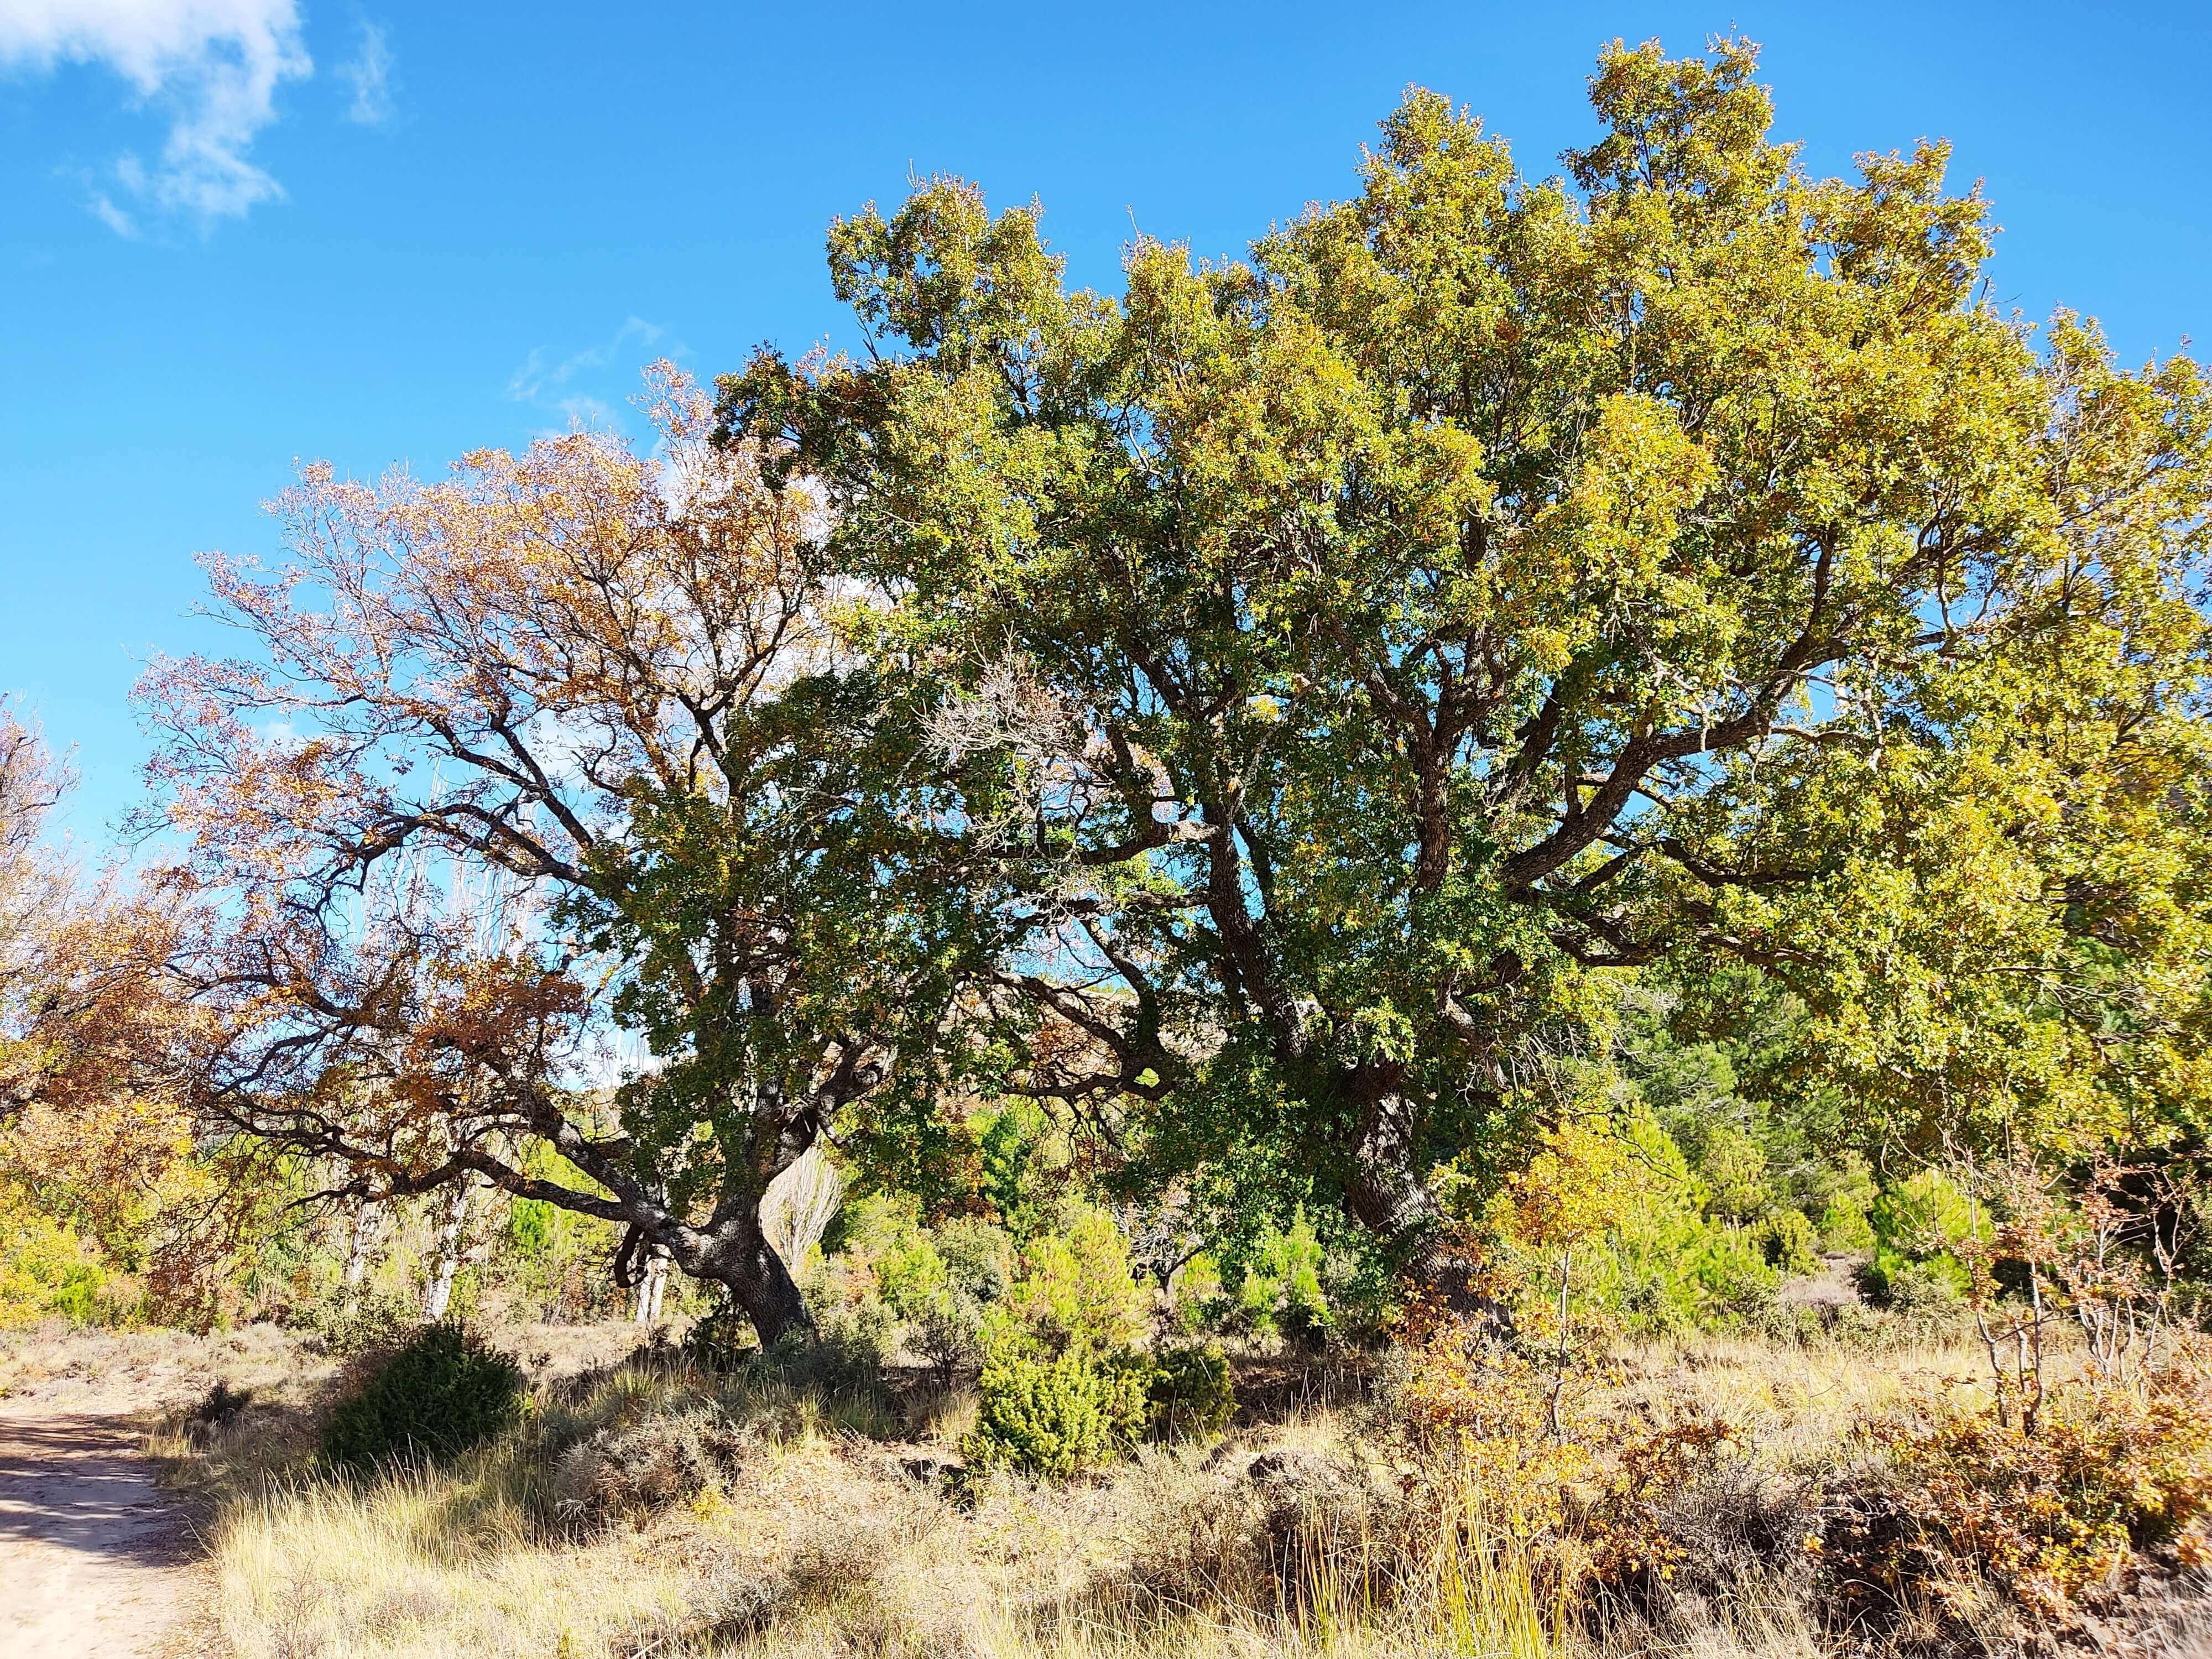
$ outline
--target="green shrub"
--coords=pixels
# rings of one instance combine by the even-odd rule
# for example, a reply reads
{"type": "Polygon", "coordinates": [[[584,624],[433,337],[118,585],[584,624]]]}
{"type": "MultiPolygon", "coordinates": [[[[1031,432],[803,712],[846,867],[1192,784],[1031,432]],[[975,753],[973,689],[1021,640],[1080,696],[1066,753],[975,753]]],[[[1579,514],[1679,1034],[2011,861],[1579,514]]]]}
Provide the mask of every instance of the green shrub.
{"type": "Polygon", "coordinates": [[[1031,1103],[1011,1104],[988,1115],[982,1123],[977,1144],[984,1175],[984,1190],[1005,1229],[1017,1239],[1026,1240],[1047,1220],[1048,1206],[1044,1200],[1048,1178],[1042,1151],[1049,1130],[1042,1110],[1031,1103]]]}
{"type": "Polygon", "coordinates": [[[981,1221],[962,1219],[945,1224],[928,1243],[935,1273],[915,1275],[912,1281],[923,1293],[904,1296],[893,1304],[908,1322],[908,1340],[949,1382],[956,1372],[981,1362],[987,1318],[1011,1291],[1012,1243],[1004,1231],[981,1221]]]}
{"type": "Polygon", "coordinates": [[[880,1249],[872,1264],[878,1294],[884,1305],[900,1319],[911,1319],[939,1303],[949,1287],[947,1268],[930,1235],[918,1227],[892,1238],[880,1249]]]}
{"type": "Polygon", "coordinates": [[[1707,1208],[1716,1216],[1728,1221],[1750,1221],[1764,1214],[1773,1201],[1768,1179],[1768,1161],[1764,1149],[1743,1129],[1723,1118],[1707,1125],[1694,1167],[1707,1193],[1707,1208]]]}
{"type": "Polygon", "coordinates": [[[321,1446],[323,1458],[338,1468],[362,1474],[396,1462],[447,1458],[489,1438],[513,1423],[522,1411],[524,1376],[514,1361],[456,1323],[428,1326],[372,1370],[359,1389],[335,1407],[324,1428],[321,1446]]]}
{"type": "Polygon", "coordinates": [[[421,1326],[420,1316],[412,1299],[375,1290],[359,1290],[346,1293],[337,1304],[322,1311],[313,1322],[326,1352],[340,1358],[349,1358],[396,1348],[421,1326]]]}
{"type": "Polygon", "coordinates": [[[1324,1341],[1332,1320],[1321,1276],[1326,1255],[1302,1208],[1296,1212],[1287,1232],[1269,1225],[1258,1237],[1239,1290],[1238,1301],[1243,1321],[1254,1333],[1315,1346],[1324,1341]]]}
{"type": "Polygon", "coordinates": [[[0,1210],[0,1327],[31,1322],[57,1315],[77,1325],[106,1324],[108,1273],[94,1244],[61,1223],[27,1210],[0,1210]]]}
{"type": "Polygon", "coordinates": [[[1882,1192],[1871,1210],[1875,1231],[1881,1241],[1914,1256],[1929,1257],[1966,1239],[1978,1230],[1974,1203],[1966,1193],[1941,1171],[1926,1168],[1882,1192]]]}
{"type": "Polygon", "coordinates": [[[1872,1249],[1875,1239],[1867,1206],[1856,1194],[1844,1193],[1832,1197],[1822,1212],[1819,1230],[1823,1247],[1838,1252],[1859,1252],[1872,1249]]]}
{"type": "Polygon", "coordinates": [[[949,1384],[957,1374],[981,1362],[984,1324],[981,1313],[961,1299],[947,1296],[909,1322],[907,1338],[913,1350],[928,1361],[943,1382],[949,1384]]]}
{"type": "Polygon", "coordinates": [[[828,1310],[819,1316],[811,1338],[794,1333],[769,1349],[755,1351],[745,1361],[745,1368],[763,1378],[773,1378],[799,1389],[828,1398],[854,1399],[879,1392],[884,1367],[897,1336],[896,1322],[879,1302],[828,1310]]]}
{"type": "Polygon", "coordinates": [[[1577,1236],[1571,1312],[1577,1320],[1644,1332],[1681,1331],[1738,1318],[1770,1301],[1777,1279],[1752,1232],[1704,1214],[1704,1189],[1676,1142],[1648,1112],[1638,1111],[1605,1129],[1559,1138],[1546,1158],[1541,1184],[1524,1187],[1513,1245],[1528,1275],[1523,1313],[1540,1324],[1558,1293],[1552,1264],[1559,1243],[1521,1235],[1530,1224],[1577,1236]]]}
{"type": "Polygon", "coordinates": [[[1811,1221],[1798,1209],[1780,1209],[1764,1218],[1754,1232],[1766,1264],[1782,1273],[1790,1274],[1809,1273],[1819,1270],[1818,1238],[1811,1221]]]}
{"type": "Polygon", "coordinates": [[[1087,1208],[1062,1232],[1033,1237],[1024,1253],[1025,1272],[1011,1293],[1010,1306],[1045,1345],[1056,1351],[1081,1346],[1097,1353],[1112,1353],[1133,1347],[1143,1336],[1147,1321],[1146,1295],[1133,1273],[1128,1243],[1105,1211],[1087,1208]]]}
{"type": "Polygon", "coordinates": [[[1779,1277],[1768,1263],[1753,1236],[1747,1231],[1720,1224],[1708,1224],[1704,1230],[1694,1260],[1693,1274],[1709,1309],[1729,1316],[1753,1313],[1771,1301],[1779,1277]]]}
{"type": "Polygon", "coordinates": [[[1867,1289],[1877,1301],[1908,1311],[1923,1311],[1954,1303],[1966,1294],[1971,1278],[1954,1248],[1978,1234],[1986,1237],[1990,1225],[1960,1187],[1936,1170],[1924,1170],[1883,1192],[1872,1207],[1870,1218],[1875,1248],[1875,1258],[1863,1276],[1867,1289]]]}
{"type": "Polygon", "coordinates": [[[1143,1432],[1152,1413],[1151,1390],[1156,1370],[1146,1358],[1129,1352],[1101,1358],[1079,1345],[1048,1359],[1007,1346],[994,1352],[979,1379],[979,1414],[976,1425],[961,1444],[969,1467],[979,1471],[1002,1467],[1061,1480],[1109,1460],[1143,1432]]]}
{"type": "Polygon", "coordinates": [[[1228,1301],[1218,1261],[1211,1253],[1200,1252],[1184,1262],[1173,1276],[1170,1287],[1171,1315],[1176,1328],[1190,1335],[1216,1328],[1223,1318],[1228,1301]]]}
{"type": "Polygon", "coordinates": [[[1953,1308],[1962,1301],[1969,1287],[1969,1276],[1964,1266],[1948,1255],[1917,1261],[1892,1250],[1880,1250],[1863,1275],[1865,1286],[1878,1304],[1904,1315],[1923,1315],[1953,1308]]]}
{"type": "Polygon", "coordinates": [[[1235,1390],[1225,1358],[1217,1347],[1194,1346],[1168,1347],[1155,1355],[1149,1391],[1152,1433],[1168,1440],[1216,1434],[1226,1426],[1236,1409],[1235,1390]]]}
{"type": "Polygon", "coordinates": [[[989,1306],[1005,1299],[1011,1291],[1014,1255],[1013,1242],[1006,1231],[981,1220],[961,1218],[948,1222],[936,1231],[936,1249],[945,1268],[948,1291],[956,1297],[964,1297],[980,1306],[989,1306]]]}
{"type": "Polygon", "coordinates": [[[1879,1195],[1866,1161],[1856,1153],[1846,1152],[1824,1168],[1816,1201],[1820,1203],[1819,1228],[1823,1248],[1832,1251],[1856,1253],[1872,1249],[1875,1240],[1870,1212],[1879,1195]]]}

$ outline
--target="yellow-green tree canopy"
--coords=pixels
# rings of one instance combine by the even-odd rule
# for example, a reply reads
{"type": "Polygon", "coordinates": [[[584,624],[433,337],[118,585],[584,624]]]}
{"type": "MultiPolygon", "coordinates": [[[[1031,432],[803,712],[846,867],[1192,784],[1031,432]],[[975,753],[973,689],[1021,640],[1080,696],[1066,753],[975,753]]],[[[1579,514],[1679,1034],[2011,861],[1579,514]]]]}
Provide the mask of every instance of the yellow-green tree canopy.
{"type": "Polygon", "coordinates": [[[833,278],[871,335],[868,355],[791,365],[768,351],[720,387],[724,439],[769,441],[827,501],[823,556],[882,599],[876,646],[934,700],[956,842],[978,908],[1027,934],[993,980],[1054,1031],[1006,1080],[1093,1111],[1177,1168],[1330,1200],[1386,1237],[1418,1232],[1433,1170],[1480,1153],[1532,1044],[1572,1045],[1602,1030],[1621,968],[1747,962],[1807,1004],[1808,1039],[1889,1132],[1942,1134],[2023,1124],[2059,1136],[2203,1113],[2206,387],[2185,358],[2123,372],[2092,326],[2063,315],[2040,331],[1994,308],[1980,282],[1992,229],[1978,192],[1948,192],[1943,146],[1862,158],[1856,179],[1815,179],[1774,140],[1752,46],[1733,40],[1687,61],[1615,46],[1590,85],[1602,135],[1556,180],[1524,176],[1504,143],[1436,94],[1413,92],[1384,125],[1354,199],[1313,209],[1226,264],[1140,240],[1119,298],[1069,289],[1030,209],[991,215],[974,186],[938,179],[887,219],[870,209],[831,231],[833,278]]]}

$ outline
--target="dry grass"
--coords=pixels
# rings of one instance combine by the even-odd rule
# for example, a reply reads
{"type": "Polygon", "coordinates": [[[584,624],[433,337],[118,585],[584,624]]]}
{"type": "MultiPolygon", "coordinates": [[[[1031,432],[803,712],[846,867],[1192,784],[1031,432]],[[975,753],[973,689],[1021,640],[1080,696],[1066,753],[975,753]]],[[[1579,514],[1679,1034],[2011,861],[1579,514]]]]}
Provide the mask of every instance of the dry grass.
{"type": "Polygon", "coordinates": [[[1746,1336],[1707,1335],[1634,1345],[1623,1349],[1612,1372],[1592,1385],[1601,1403],[1687,1401],[1701,1405],[1744,1430],[1762,1458],[1785,1470],[1831,1462],[1855,1424],[1929,1390],[1942,1389],[1970,1404],[1988,1400],[1989,1374],[1984,1352],[1962,1340],[1931,1340],[1876,1351],[1820,1344],[1786,1347],[1746,1336]]]}
{"type": "MultiPolygon", "coordinates": [[[[233,1504],[215,1534],[220,1627],[234,1650],[246,1656],[446,1654],[1057,1656],[1074,1659],[1329,1653],[1367,1659],[1445,1654],[1527,1656],[1614,1652],[1772,1659],[1821,1651],[1803,1610],[1781,1593],[1595,1640],[1543,1603],[1527,1561],[1509,1546],[1384,1534],[1404,1522],[1401,1485],[1358,1436],[1356,1412],[1319,1387],[1283,1417],[1216,1448],[1151,1449],[1111,1476],[1061,1489],[1000,1474],[958,1494],[934,1477],[972,1405],[957,1394],[909,1406],[909,1441],[889,1443],[853,1431],[853,1419],[793,1391],[756,1388],[721,1400],[722,1460],[707,1480],[626,1507],[563,1503],[593,1458],[633,1464],[626,1492],[676,1478],[642,1466],[701,1409],[701,1378],[633,1370],[564,1405],[557,1389],[531,1432],[442,1474],[416,1476],[362,1491],[291,1478],[233,1504]]],[[[1763,1412],[1778,1429],[1808,1412],[1822,1420],[1897,1385],[1891,1358],[1836,1358],[1818,1371],[1747,1345],[1703,1344],[1627,1355],[1610,1405],[1662,1388],[1763,1412]]]]}
{"type": "Polygon", "coordinates": [[[58,1319],[27,1328],[0,1331],[0,1397],[48,1402],[76,1409],[116,1407],[156,1411],[203,1396],[218,1380],[263,1390],[295,1386],[317,1369],[313,1357],[304,1352],[296,1336],[264,1324],[204,1336],[164,1329],[106,1331],[75,1329],[58,1319]]]}
{"type": "MultiPolygon", "coordinates": [[[[1978,1352],[1942,1342],[1882,1352],[1714,1338],[1624,1348],[1576,1402],[1595,1444],[1695,1406],[1741,1427],[1727,1481],[1668,1497],[1711,1559],[1687,1563],[1677,1594],[1573,1620],[1543,1586],[1552,1566],[1486,1520],[1480,1492],[1437,1495],[1434,1469],[1412,1477],[1346,1377],[1276,1378],[1266,1417],[1212,1447],[1152,1448],[1109,1475],[1059,1488],[999,1473],[965,1488],[942,1477],[974,1406],[962,1391],[833,1399],[776,1382],[718,1383],[664,1361],[578,1377],[546,1353],[537,1410],[524,1431],[446,1470],[356,1488],[315,1479],[304,1459],[306,1412],[280,1403],[215,1434],[174,1432],[175,1466],[228,1497],[210,1531],[216,1625],[232,1652],[260,1656],[913,1656],[915,1659],[1233,1659],[1286,1654],[1395,1659],[1449,1654],[1514,1659],[1807,1659],[1839,1650],[1822,1632],[1803,1560],[1759,1566],[1740,1523],[1761,1504],[1839,1460],[1851,1424],[1941,1379],[1973,1389],[1978,1352]]],[[[2205,1629],[2196,1604],[2174,1606],[2149,1659],[2179,1659],[2205,1629]]],[[[571,1338],[574,1363],[602,1352],[596,1338],[571,1338]]]]}

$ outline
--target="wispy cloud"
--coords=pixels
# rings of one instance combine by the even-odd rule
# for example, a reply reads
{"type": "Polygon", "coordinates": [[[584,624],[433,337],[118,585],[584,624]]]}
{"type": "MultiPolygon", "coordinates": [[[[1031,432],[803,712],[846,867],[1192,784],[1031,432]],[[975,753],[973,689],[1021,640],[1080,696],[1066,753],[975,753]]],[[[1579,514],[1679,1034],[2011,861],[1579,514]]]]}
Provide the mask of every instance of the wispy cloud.
{"type": "Polygon", "coordinates": [[[111,196],[105,191],[95,189],[91,197],[90,208],[94,216],[117,234],[127,239],[135,239],[140,234],[136,221],[115,204],[111,196]]]}
{"type": "Polygon", "coordinates": [[[337,72],[351,88],[353,96],[346,114],[349,120],[364,125],[383,125],[393,117],[394,110],[391,79],[394,61],[386,33],[380,26],[364,21],[360,26],[358,44],[355,54],[340,65],[337,72]]]}
{"type": "Polygon", "coordinates": [[[248,155],[257,135],[275,118],[275,94],[282,82],[310,75],[313,67],[302,41],[298,0],[0,0],[0,64],[45,72],[63,63],[102,64],[125,78],[139,99],[167,109],[171,125],[158,159],[149,164],[131,153],[117,158],[109,189],[92,189],[89,210],[121,234],[136,234],[141,212],[182,213],[205,220],[243,215],[258,203],[283,198],[283,188],[248,155]]]}
{"type": "MultiPolygon", "coordinates": [[[[605,401],[575,385],[617,368],[626,370],[641,367],[666,337],[663,328],[632,314],[603,343],[557,358],[543,347],[533,349],[511,377],[507,389],[511,399],[560,413],[570,424],[612,425],[618,420],[618,412],[605,401]]],[[[673,345],[663,349],[665,355],[683,356],[683,347],[673,345]]]]}

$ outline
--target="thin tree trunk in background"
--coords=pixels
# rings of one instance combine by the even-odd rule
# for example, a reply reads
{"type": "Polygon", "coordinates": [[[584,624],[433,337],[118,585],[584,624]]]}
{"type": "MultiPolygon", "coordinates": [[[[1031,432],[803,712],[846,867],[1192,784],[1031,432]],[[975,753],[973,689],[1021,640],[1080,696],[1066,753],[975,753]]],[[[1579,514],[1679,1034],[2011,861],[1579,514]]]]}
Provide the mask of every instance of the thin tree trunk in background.
{"type": "Polygon", "coordinates": [[[818,1142],[770,1181],[759,1206],[762,1228],[767,1240],[793,1275],[804,1271],[810,1253],[819,1243],[841,1206],[845,1189],[845,1179],[818,1142]]]}
{"type": "Polygon", "coordinates": [[[433,1272],[426,1296],[423,1316],[432,1323],[445,1319],[462,1252],[462,1241],[475,1181],[469,1176],[453,1185],[445,1218],[439,1230],[433,1272]]]}
{"type": "Polygon", "coordinates": [[[659,1317],[665,1284],[671,1264],[667,1252],[659,1246],[650,1248],[645,1268],[634,1291],[633,1320],[641,1326],[656,1323],[659,1317]]]}
{"type": "Polygon", "coordinates": [[[352,1204],[350,1219],[350,1236],[343,1282],[349,1292],[358,1291],[363,1284],[381,1228],[382,1215],[379,1206],[368,1200],[356,1198],[352,1204]]]}

